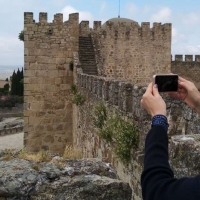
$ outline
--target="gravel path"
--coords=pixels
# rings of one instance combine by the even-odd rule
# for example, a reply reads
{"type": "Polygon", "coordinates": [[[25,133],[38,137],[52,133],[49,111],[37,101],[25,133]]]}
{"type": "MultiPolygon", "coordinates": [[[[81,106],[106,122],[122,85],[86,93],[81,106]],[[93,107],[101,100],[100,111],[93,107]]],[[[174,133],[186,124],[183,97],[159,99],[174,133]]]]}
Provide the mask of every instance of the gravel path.
{"type": "Polygon", "coordinates": [[[23,131],[22,133],[12,134],[13,135],[4,136],[0,137],[0,150],[9,149],[22,149],[24,145],[23,143],[24,143],[23,139],[24,135],[23,131]]]}
{"type": "MultiPolygon", "coordinates": [[[[22,149],[24,146],[24,140],[23,142],[24,133],[22,132],[20,133],[19,133],[3,136],[0,137],[0,150],[11,149],[22,149]]],[[[0,129],[4,129],[2,128],[6,125],[8,127],[14,127],[23,123],[23,119],[14,117],[12,118],[6,118],[1,122],[0,123],[0,129]]]]}

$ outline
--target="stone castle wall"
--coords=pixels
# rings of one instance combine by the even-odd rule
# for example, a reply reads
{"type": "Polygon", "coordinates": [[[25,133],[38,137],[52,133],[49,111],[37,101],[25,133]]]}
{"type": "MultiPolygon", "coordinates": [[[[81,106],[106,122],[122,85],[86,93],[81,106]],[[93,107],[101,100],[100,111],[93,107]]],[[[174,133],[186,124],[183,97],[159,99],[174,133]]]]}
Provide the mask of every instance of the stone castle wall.
{"type": "Polygon", "coordinates": [[[26,107],[24,111],[25,121],[25,125],[24,129],[25,135],[25,145],[28,151],[39,151],[40,149],[44,149],[56,152],[62,153],[66,145],[72,143],[72,103],[70,99],[70,89],[73,82],[73,75],[69,68],[69,64],[73,59],[73,52],[78,52],[79,20],[78,14],[71,14],[68,21],[63,22],[63,14],[55,14],[53,22],[49,23],[47,21],[47,13],[40,13],[38,24],[33,19],[33,13],[24,13],[24,50],[25,58],[24,81],[24,99],[26,107]]]}
{"type": "MultiPolygon", "coordinates": [[[[164,24],[154,23],[153,29],[149,27],[149,23],[144,23],[140,26],[135,21],[128,29],[123,22],[116,27],[111,22],[107,22],[105,28],[101,26],[101,22],[94,22],[94,28],[90,30],[88,21],[84,21],[79,24],[78,14],[71,14],[68,21],[63,22],[62,14],[56,14],[52,23],[47,23],[47,13],[40,13],[39,22],[35,23],[32,13],[25,13],[24,35],[25,55],[24,83],[25,93],[25,108],[24,112],[25,120],[25,145],[28,151],[38,151],[42,149],[49,150],[53,152],[63,153],[66,144],[73,144],[83,149],[84,157],[97,157],[108,160],[117,170],[119,177],[130,184],[133,191],[134,199],[141,200],[140,175],[142,170],[144,143],[146,134],[150,126],[150,116],[140,107],[140,100],[146,88],[142,86],[151,81],[153,74],[173,72],[181,75],[186,78],[190,77],[198,82],[199,64],[199,56],[195,56],[196,62],[192,61],[190,56],[186,56],[186,61],[182,61],[180,56],[176,56],[175,61],[171,61],[171,24],[164,24]],[[120,162],[113,152],[113,147],[98,136],[98,131],[93,125],[94,113],[94,106],[102,101],[109,112],[115,112],[122,116],[124,120],[132,121],[137,125],[140,131],[140,142],[137,151],[133,152],[130,164],[125,165],[120,162]],[[95,50],[99,76],[91,76],[80,73],[82,69],[76,68],[79,64],[78,56],[79,36],[91,36],[95,50]],[[70,88],[73,83],[77,84],[80,93],[86,96],[86,102],[81,106],[72,105],[70,88]],[[73,72],[69,70],[69,64],[73,60],[75,68],[73,72]]],[[[193,134],[200,133],[200,118],[182,102],[164,96],[167,102],[169,126],[170,147],[170,154],[174,170],[177,177],[197,174],[199,163],[195,163],[200,154],[198,149],[199,137],[193,134]],[[184,150],[187,150],[187,156],[184,158],[184,150]],[[186,138],[182,139],[182,134],[187,134],[186,138]],[[187,164],[191,162],[194,166],[187,164]]]]}
{"type": "MultiPolygon", "coordinates": [[[[77,79],[77,83],[79,91],[82,95],[86,95],[86,102],[81,106],[77,108],[76,123],[74,123],[74,145],[81,147],[86,158],[97,157],[111,163],[112,166],[116,168],[118,174],[121,180],[129,183],[133,191],[133,199],[141,200],[140,176],[142,172],[143,165],[144,147],[145,138],[148,131],[150,129],[151,119],[145,110],[140,106],[140,100],[146,89],[145,87],[140,87],[133,83],[117,81],[113,79],[106,78],[96,76],[92,76],[84,74],[78,74],[77,79]],[[115,155],[112,143],[108,143],[99,137],[98,130],[94,125],[95,113],[94,115],[95,106],[101,103],[102,103],[106,106],[107,116],[112,115],[113,112],[121,116],[124,120],[133,122],[138,127],[140,139],[138,149],[132,152],[132,160],[127,164],[123,164],[115,155]]],[[[170,159],[175,176],[180,177],[197,175],[200,163],[195,161],[200,159],[200,152],[198,149],[200,135],[194,135],[200,133],[200,119],[197,114],[187,107],[183,102],[171,99],[169,96],[164,95],[167,105],[167,115],[170,125],[168,134],[170,139],[170,159]],[[186,150],[187,156],[184,157],[185,153],[186,150]]]]}
{"type": "Polygon", "coordinates": [[[175,59],[172,62],[171,70],[172,72],[177,74],[195,83],[195,84],[198,88],[200,91],[200,55],[195,55],[193,60],[193,55],[186,55],[185,54],[185,59],[183,59],[184,56],[182,55],[175,55],[175,59]]]}
{"type": "Polygon", "coordinates": [[[117,27],[109,20],[104,27],[101,26],[101,22],[94,22],[94,27],[92,31],[92,34],[94,38],[95,44],[100,50],[102,59],[102,63],[103,75],[107,77],[111,77],[120,80],[124,80],[136,83],[141,85],[149,82],[152,78],[152,74],[163,73],[168,73],[171,68],[171,24],[166,24],[154,23],[152,28],[150,28],[150,23],[143,22],[140,27],[137,22],[133,22],[128,28],[125,23],[119,23],[117,27]]]}

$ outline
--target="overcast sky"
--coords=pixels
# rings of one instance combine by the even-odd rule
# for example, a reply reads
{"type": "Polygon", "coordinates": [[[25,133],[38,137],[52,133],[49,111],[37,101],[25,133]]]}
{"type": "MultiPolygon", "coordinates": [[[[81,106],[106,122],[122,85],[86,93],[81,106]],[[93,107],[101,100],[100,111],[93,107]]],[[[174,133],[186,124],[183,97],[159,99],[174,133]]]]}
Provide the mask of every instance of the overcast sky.
{"type": "MultiPolygon", "coordinates": [[[[52,19],[54,14],[59,13],[64,13],[64,19],[67,20],[69,13],[80,12],[80,20],[90,20],[91,27],[94,20],[102,21],[102,23],[111,18],[118,16],[119,5],[118,0],[0,0],[0,65],[12,65],[23,66],[23,42],[18,40],[18,34],[23,28],[23,20],[24,12],[33,12],[35,21],[38,22],[39,12],[47,12],[49,23],[52,19]]],[[[141,24],[141,22],[150,22],[152,27],[152,22],[172,23],[173,30],[172,31],[172,54],[200,54],[200,0],[142,0],[121,0],[121,17],[129,18],[141,24]]]]}

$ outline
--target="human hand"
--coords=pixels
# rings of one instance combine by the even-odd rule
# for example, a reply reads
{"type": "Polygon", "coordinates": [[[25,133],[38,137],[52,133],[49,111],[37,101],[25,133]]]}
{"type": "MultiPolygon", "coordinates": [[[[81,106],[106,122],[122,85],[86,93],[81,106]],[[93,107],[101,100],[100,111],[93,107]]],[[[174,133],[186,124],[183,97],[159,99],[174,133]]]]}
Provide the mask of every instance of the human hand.
{"type": "Polygon", "coordinates": [[[200,114],[197,110],[197,107],[199,110],[200,104],[200,94],[198,90],[194,84],[194,83],[187,80],[181,77],[179,77],[178,90],[177,92],[169,92],[168,94],[172,97],[177,98],[182,100],[191,108],[195,110],[200,114]]]}
{"type": "Polygon", "coordinates": [[[166,116],[166,105],[163,99],[160,95],[158,91],[157,85],[153,85],[153,83],[150,83],[148,87],[141,100],[141,103],[142,105],[148,112],[152,117],[159,114],[166,116]]]}

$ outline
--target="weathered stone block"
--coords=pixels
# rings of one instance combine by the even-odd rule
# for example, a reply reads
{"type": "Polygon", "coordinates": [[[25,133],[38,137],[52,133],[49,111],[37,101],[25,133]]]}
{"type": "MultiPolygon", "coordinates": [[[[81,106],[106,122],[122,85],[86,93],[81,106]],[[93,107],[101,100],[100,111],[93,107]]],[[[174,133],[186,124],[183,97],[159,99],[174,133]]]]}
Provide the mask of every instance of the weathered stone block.
{"type": "Polygon", "coordinates": [[[36,57],[34,56],[25,56],[24,59],[25,62],[31,62],[29,63],[33,62],[32,63],[36,61],[36,57]]]}
{"type": "Polygon", "coordinates": [[[65,102],[63,101],[58,101],[55,105],[55,109],[64,109],[65,107],[65,102]]]}
{"type": "Polygon", "coordinates": [[[39,90],[40,86],[39,84],[25,84],[24,86],[25,90],[28,90],[34,92],[39,90]]]}
{"type": "Polygon", "coordinates": [[[50,62],[49,61],[50,57],[48,56],[37,56],[37,61],[38,63],[42,63],[46,64],[50,62]]]}
{"type": "Polygon", "coordinates": [[[71,86],[67,84],[60,84],[60,90],[70,90],[71,88],[71,86]]]}
{"type": "Polygon", "coordinates": [[[34,111],[38,111],[41,110],[41,103],[36,102],[32,102],[30,105],[30,109],[34,111]]]}
{"type": "Polygon", "coordinates": [[[56,58],[56,64],[62,65],[66,63],[66,58],[56,58]]]}
{"type": "Polygon", "coordinates": [[[24,45],[25,48],[31,48],[35,47],[35,41],[26,41],[24,45]]]}
{"type": "Polygon", "coordinates": [[[60,78],[55,78],[55,85],[60,85],[62,83],[62,79],[60,78]]]}
{"type": "Polygon", "coordinates": [[[47,77],[52,78],[60,77],[58,75],[58,70],[48,70],[47,74],[46,72],[47,76],[47,77]]]}

